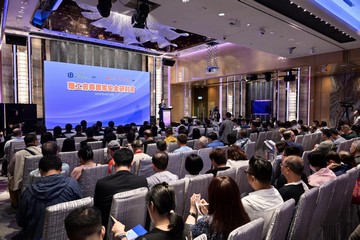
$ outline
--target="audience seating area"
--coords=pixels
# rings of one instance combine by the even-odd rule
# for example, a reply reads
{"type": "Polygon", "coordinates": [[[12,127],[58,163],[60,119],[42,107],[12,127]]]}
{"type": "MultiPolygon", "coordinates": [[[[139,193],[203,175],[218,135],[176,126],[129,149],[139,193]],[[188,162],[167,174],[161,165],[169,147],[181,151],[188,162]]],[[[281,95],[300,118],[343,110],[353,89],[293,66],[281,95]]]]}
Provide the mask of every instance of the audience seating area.
{"type": "MultiPolygon", "coordinates": [[[[296,207],[293,199],[287,201],[274,212],[266,238],[267,240],[274,239],[346,239],[353,229],[353,216],[350,211],[351,199],[356,180],[359,176],[359,171],[356,167],[336,179],[316,188],[306,191],[301,197],[296,207]]],[[[200,193],[202,198],[208,200],[208,193],[207,188],[214,175],[210,174],[202,174],[211,168],[211,162],[208,156],[212,149],[207,148],[181,153],[171,153],[178,147],[177,143],[168,143],[169,159],[168,170],[178,176],[179,180],[170,183],[175,189],[177,206],[175,211],[185,219],[189,212],[190,196],[194,193],[200,193]],[[203,159],[204,167],[200,175],[193,178],[184,178],[186,171],[184,166],[186,157],[193,153],[197,154],[203,159]]],[[[75,201],[58,204],[47,208],[45,218],[44,239],[67,239],[62,221],[72,209],[83,206],[91,206],[93,202],[94,189],[97,180],[108,175],[107,165],[103,165],[92,168],[84,169],[79,181],[85,198],[75,201]]],[[[145,204],[145,198],[148,188],[141,188],[116,194],[113,198],[111,210],[111,214],[127,226],[127,228],[131,228],[138,224],[147,225],[147,210],[145,204]]],[[[267,158],[269,152],[263,141],[268,140],[278,141],[280,137],[277,131],[270,131],[257,134],[250,134],[251,143],[248,144],[245,150],[249,158],[256,154],[267,158]]],[[[228,239],[249,239],[253,240],[260,239],[264,221],[263,219],[258,219],[236,229],[230,234],[228,239]]],[[[253,191],[248,182],[245,172],[247,166],[238,167],[219,172],[217,176],[230,176],[236,181],[240,189],[240,195],[253,191]]],[[[311,173],[307,157],[309,151],[313,149],[315,144],[319,143],[321,134],[315,133],[297,137],[296,142],[302,144],[304,148],[303,158],[305,165],[304,171],[307,176],[311,173]]],[[[25,160],[22,191],[31,183],[30,172],[36,169],[41,156],[29,156],[25,160]]],[[[102,141],[88,143],[94,150],[94,162],[104,164],[108,159],[106,149],[102,148],[102,141]]],[[[60,152],[59,156],[63,162],[69,164],[70,172],[81,163],[75,150],[74,152],[60,152]]],[[[153,175],[151,159],[140,160],[139,168],[137,174],[146,177],[153,175]]],[[[10,153],[14,153],[16,149],[21,149],[25,147],[23,143],[13,142],[10,145],[10,153]]],[[[354,139],[339,144],[338,150],[348,150],[354,139]]],[[[147,144],[147,152],[151,157],[156,151],[156,144],[147,144]]],[[[112,221],[109,220],[107,239],[112,239],[110,232],[112,221]]],[[[190,140],[187,146],[194,147],[195,140],[190,140]]],[[[61,146],[64,139],[57,139],[57,143],[61,146]]],[[[127,145],[127,139],[122,139],[122,146],[127,145]]],[[[75,138],[76,144],[85,138],[75,138]]],[[[206,236],[200,236],[194,239],[206,239],[206,236]]],[[[228,147],[224,147],[225,153],[228,147]]]]}

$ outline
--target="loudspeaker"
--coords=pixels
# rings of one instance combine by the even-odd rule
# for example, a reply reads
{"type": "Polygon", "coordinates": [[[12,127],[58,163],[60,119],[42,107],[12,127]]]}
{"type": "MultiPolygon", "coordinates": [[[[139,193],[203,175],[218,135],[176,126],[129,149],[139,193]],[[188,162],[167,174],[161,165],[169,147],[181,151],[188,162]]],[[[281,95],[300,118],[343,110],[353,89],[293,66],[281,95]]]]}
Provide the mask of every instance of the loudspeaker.
{"type": "Polygon", "coordinates": [[[295,75],[287,75],[289,76],[284,76],[284,81],[287,82],[295,81],[296,77],[295,75]]]}
{"type": "Polygon", "coordinates": [[[10,44],[17,45],[26,46],[27,44],[27,38],[23,36],[14,35],[8,34],[6,34],[5,37],[6,40],[6,44],[10,44]]]}
{"type": "Polygon", "coordinates": [[[265,75],[265,79],[267,82],[271,81],[271,77],[272,77],[270,72],[263,74],[265,75]]]}
{"type": "Polygon", "coordinates": [[[165,58],[163,58],[162,61],[163,65],[172,67],[172,65],[173,67],[176,61],[171,59],[165,58]]]}

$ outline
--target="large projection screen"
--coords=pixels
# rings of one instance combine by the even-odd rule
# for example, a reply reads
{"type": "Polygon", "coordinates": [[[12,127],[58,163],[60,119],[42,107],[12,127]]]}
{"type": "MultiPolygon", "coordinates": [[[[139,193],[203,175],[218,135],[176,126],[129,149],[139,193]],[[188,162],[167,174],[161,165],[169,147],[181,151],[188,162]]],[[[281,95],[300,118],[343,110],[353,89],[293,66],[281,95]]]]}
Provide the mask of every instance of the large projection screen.
{"type": "Polygon", "coordinates": [[[150,119],[150,76],[149,72],[145,72],[93,66],[64,63],[48,61],[44,61],[44,91],[45,121],[46,127],[51,129],[58,125],[64,127],[66,123],[70,123],[74,125],[79,124],[81,120],[86,120],[89,127],[97,121],[101,121],[106,124],[109,121],[114,121],[116,125],[131,123],[133,122],[139,125],[150,119]]]}

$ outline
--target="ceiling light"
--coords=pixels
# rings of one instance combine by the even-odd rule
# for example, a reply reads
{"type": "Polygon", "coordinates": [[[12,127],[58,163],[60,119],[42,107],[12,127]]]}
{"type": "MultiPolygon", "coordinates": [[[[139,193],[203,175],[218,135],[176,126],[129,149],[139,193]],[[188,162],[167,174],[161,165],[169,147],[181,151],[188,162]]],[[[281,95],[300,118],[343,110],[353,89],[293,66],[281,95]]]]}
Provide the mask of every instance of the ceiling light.
{"type": "Polygon", "coordinates": [[[249,23],[245,25],[248,27],[250,27],[252,25],[249,23]]]}
{"type": "Polygon", "coordinates": [[[222,12],[218,14],[218,16],[222,16],[220,17],[225,16],[225,13],[222,12]]]}
{"type": "Polygon", "coordinates": [[[189,2],[189,0],[182,0],[183,3],[185,3],[189,2]]]}
{"type": "Polygon", "coordinates": [[[146,22],[148,15],[150,11],[149,6],[145,3],[141,3],[138,8],[137,10],[132,17],[131,22],[134,28],[139,28],[144,29],[146,26],[146,22]]]}

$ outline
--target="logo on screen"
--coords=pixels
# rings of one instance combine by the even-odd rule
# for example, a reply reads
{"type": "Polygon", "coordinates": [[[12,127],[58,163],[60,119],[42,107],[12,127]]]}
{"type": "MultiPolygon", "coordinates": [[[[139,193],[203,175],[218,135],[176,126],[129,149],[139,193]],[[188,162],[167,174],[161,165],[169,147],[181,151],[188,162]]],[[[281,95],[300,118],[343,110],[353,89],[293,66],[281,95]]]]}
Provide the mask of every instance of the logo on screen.
{"type": "Polygon", "coordinates": [[[73,78],[74,76],[75,75],[71,72],[70,72],[67,74],[69,78],[73,78]]]}

